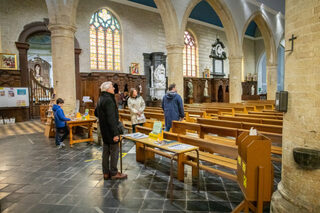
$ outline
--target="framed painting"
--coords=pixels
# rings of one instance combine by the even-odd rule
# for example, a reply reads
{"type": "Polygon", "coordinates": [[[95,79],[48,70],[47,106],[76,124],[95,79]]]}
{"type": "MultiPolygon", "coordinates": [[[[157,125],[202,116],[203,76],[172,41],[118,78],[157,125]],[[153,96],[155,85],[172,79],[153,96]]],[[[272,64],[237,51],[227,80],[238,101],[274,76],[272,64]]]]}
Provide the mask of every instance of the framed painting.
{"type": "Polygon", "coordinates": [[[204,69],[203,74],[203,78],[210,78],[210,70],[208,69],[204,69]]]}
{"type": "Polygon", "coordinates": [[[0,69],[15,70],[17,70],[17,62],[16,55],[14,54],[4,53],[0,53],[0,69]]]}
{"type": "Polygon", "coordinates": [[[140,73],[140,68],[139,63],[131,63],[130,69],[130,73],[134,75],[139,75],[140,73]]]}

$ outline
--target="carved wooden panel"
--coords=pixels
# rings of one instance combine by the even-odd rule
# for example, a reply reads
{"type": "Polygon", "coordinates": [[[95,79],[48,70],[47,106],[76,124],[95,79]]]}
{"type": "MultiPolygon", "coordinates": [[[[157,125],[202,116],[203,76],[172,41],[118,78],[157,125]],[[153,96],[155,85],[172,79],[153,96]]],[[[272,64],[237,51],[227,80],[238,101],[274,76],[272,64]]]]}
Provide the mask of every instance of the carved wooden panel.
{"type": "Polygon", "coordinates": [[[186,102],[188,99],[188,91],[187,84],[190,78],[191,80],[192,78],[193,86],[193,102],[196,103],[204,103],[206,98],[204,96],[205,81],[208,80],[208,94],[210,98],[211,102],[229,102],[229,79],[227,78],[195,78],[185,77],[184,80],[184,101],[186,102]]]}
{"type": "Polygon", "coordinates": [[[247,82],[242,82],[242,100],[259,100],[260,98],[259,94],[258,96],[257,93],[257,81],[245,81],[247,82]],[[251,92],[252,86],[254,86],[254,93],[252,96],[252,90],[251,92]]]}
{"type": "Polygon", "coordinates": [[[138,89],[139,84],[141,84],[142,88],[142,96],[145,100],[146,99],[145,95],[146,87],[146,79],[144,75],[134,75],[123,73],[113,73],[97,72],[94,72],[90,73],[80,73],[81,79],[81,98],[84,96],[90,96],[94,103],[96,103],[99,97],[100,90],[100,86],[103,82],[110,81],[118,85],[118,89],[120,92],[124,92],[124,91],[126,84],[128,89],[130,92],[130,88],[134,88],[138,89]]]}
{"type": "Polygon", "coordinates": [[[188,89],[187,84],[190,78],[192,80],[193,86],[193,102],[196,103],[201,103],[205,102],[204,91],[205,85],[205,81],[208,80],[208,94],[210,98],[211,96],[211,79],[207,78],[184,77],[184,101],[185,103],[188,99],[188,89]]]}
{"type": "Polygon", "coordinates": [[[18,71],[14,70],[0,70],[0,87],[20,87],[21,85],[21,74],[19,70],[18,71]]]}
{"type": "Polygon", "coordinates": [[[212,92],[211,101],[214,102],[223,102],[228,103],[229,101],[229,79],[227,78],[214,78],[212,79],[211,80],[212,88],[212,92]]]}

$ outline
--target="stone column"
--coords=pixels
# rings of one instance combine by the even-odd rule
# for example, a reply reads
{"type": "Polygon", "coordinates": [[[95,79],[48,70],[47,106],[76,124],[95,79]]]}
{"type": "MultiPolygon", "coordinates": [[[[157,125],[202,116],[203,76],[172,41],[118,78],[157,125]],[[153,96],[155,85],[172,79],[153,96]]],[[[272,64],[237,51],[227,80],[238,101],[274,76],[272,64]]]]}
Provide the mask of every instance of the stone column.
{"type": "Polygon", "coordinates": [[[168,73],[168,85],[172,84],[170,83],[175,83],[176,85],[177,90],[178,94],[182,97],[182,100],[184,100],[184,95],[183,66],[183,50],[184,46],[175,44],[176,45],[167,45],[167,56],[168,60],[167,69],[170,70],[166,73],[168,73]]]}
{"type": "Polygon", "coordinates": [[[50,24],[49,29],[51,32],[52,58],[53,77],[54,83],[54,87],[56,95],[56,98],[61,98],[65,101],[64,105],[64,109],[66,113],[70,113],[74,110],[76,102],[76,93],[75,64],[75,60],[74,39],[75,27],[70,25],[56,24],[50,24]]]}
{"type": "Polygon", "coordinates": [[[286,53],[285,68],[285,88],[288,92],[288,112],[284,115],[282,151],[282,168],[281,181],[278,186],[278,190],[273,194],[271,204],[271,212],[288,212],[293,213],[320,212],[320,169],[307,170],[303,169],[294,161],[293,154],[293,148],[298,147],[311,148],[309,149],[320,150],[320,124],[319,120],[320,114],[320,74],[319,69],[320,57],[319,53],[320,45],[320,28],[315,26],[319,26],[320,6],[320,1],[314,1],[287,0],[286,3],[285,31],[287,48],[292,46],[288,40],[293,33],[297,38],[294,42],[294,52],[286,53]]]}
{"type": "Polygon", "coordinates": [[[267,65],[266,69],[267,73],[267,100],[275,100],[275,96],[277,91],[277,74],[278,70],[277,69],[277,65],[267,65]]]}
{"type": "Polygon", "coordinates": [[[229,60],[229,102],[232,103],[240,103],[241,101],[242,90],[241,81],[242,60],[242,57],[230,57],[229,60]]]}

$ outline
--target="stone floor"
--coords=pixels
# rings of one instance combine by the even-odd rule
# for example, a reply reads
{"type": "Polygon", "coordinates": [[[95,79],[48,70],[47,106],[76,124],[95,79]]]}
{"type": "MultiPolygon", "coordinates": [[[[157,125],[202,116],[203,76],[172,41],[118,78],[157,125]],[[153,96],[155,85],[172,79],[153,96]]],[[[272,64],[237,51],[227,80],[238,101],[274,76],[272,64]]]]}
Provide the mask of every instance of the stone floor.
{"type": "MultiPolygon", "coordinates": [[[[12,136],[0,138],[0,199],[2,212],[6,213],[11,212],[18,213],[57,212],[98,213],[105,212],[109,213],[134,212],[229,212],[242,201],[243,197],[241,191],[236,183],[205,172],[201,172],[201,192],[197,192],[196,182],[192,183],[191,174],[191,169],[186,166],[185,183],[174,180],[174,200],[171,204],[168,196],[169,162],[166,158],[157,157],[155,161],[148,162],[147,168],[135,161],[134,144],[129,141],[124,142],[123,155],[123,168],[129,179],[120,181],[103,180],[101,169],[101,147],[84,143],[75,145],[72,149],[68,147],[63,150],[58,150],[54,144],[54,139],[48,139],[41,133],[12,136]]],[[[275,169],[275,186],[280,180],[280,164],[276,164],[275,169]]],[[[264,212],[270,212],[267,205],[264,212]]]]}

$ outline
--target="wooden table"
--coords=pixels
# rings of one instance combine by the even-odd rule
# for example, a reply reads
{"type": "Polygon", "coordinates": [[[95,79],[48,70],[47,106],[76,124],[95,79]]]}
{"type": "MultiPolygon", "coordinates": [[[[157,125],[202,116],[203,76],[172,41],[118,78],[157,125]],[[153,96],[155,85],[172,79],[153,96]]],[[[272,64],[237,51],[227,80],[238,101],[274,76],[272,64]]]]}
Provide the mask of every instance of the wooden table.
{"type": "Polygon", "coordinates": [[[200,183],[199,162],[199,147],[193,146],[189,148],[181,150],[172,149],[169,147],[176,145],[181,145],[184,143],[177,142],[173,142],[169,144],[164,145],[160,145],[156,144],[156,140],[152,139],[148,137],[148,138],[137,139],[123,135],[123,138],[131,140],[135,142],[136,142],[136,155],[137,161],[142,161],[141,157],[143,156],[143,162],[145,166],[146,160],[154,157],[154,153],[170,158],[171,159],[170,174],[170,198],[172,202],[173,196],[173,160],[177,160],[177,179],[181,181],[184,181],[184,163],[185,157],[184,153],[195,151],[197,152],[197,156],[198,180],[198,192],[199,190],[200,183]],[[156,148],[166,151],[166,152],[163,152],[159,150],[155,149],[156,148]],[[141,153],[140,149],[143,149],[143,153],[141,153]],[[165,153],[167,152],[171,152],[172,154],[165,153]],[[150,155],[150,153],[153,153],[153,155],[150,155]]]}
{"type": "Polygon", "coordinates": [[[98,120],[94,118],[90,118],[89,120],[76,119],[76,120],[67,121],[67,123],[70,129],[70,147],[73,147],[73,144],[77,143],[86,142],[92,142],[94,141],[92,132],[93,128],[93,123],[94,123],[98,120]],[[77,127],[75,126],[87,126],[89,132],[88,134],[88,138],[84,139],[74,140],[73,137],[72,131],[73,127],[77,127]]]}

